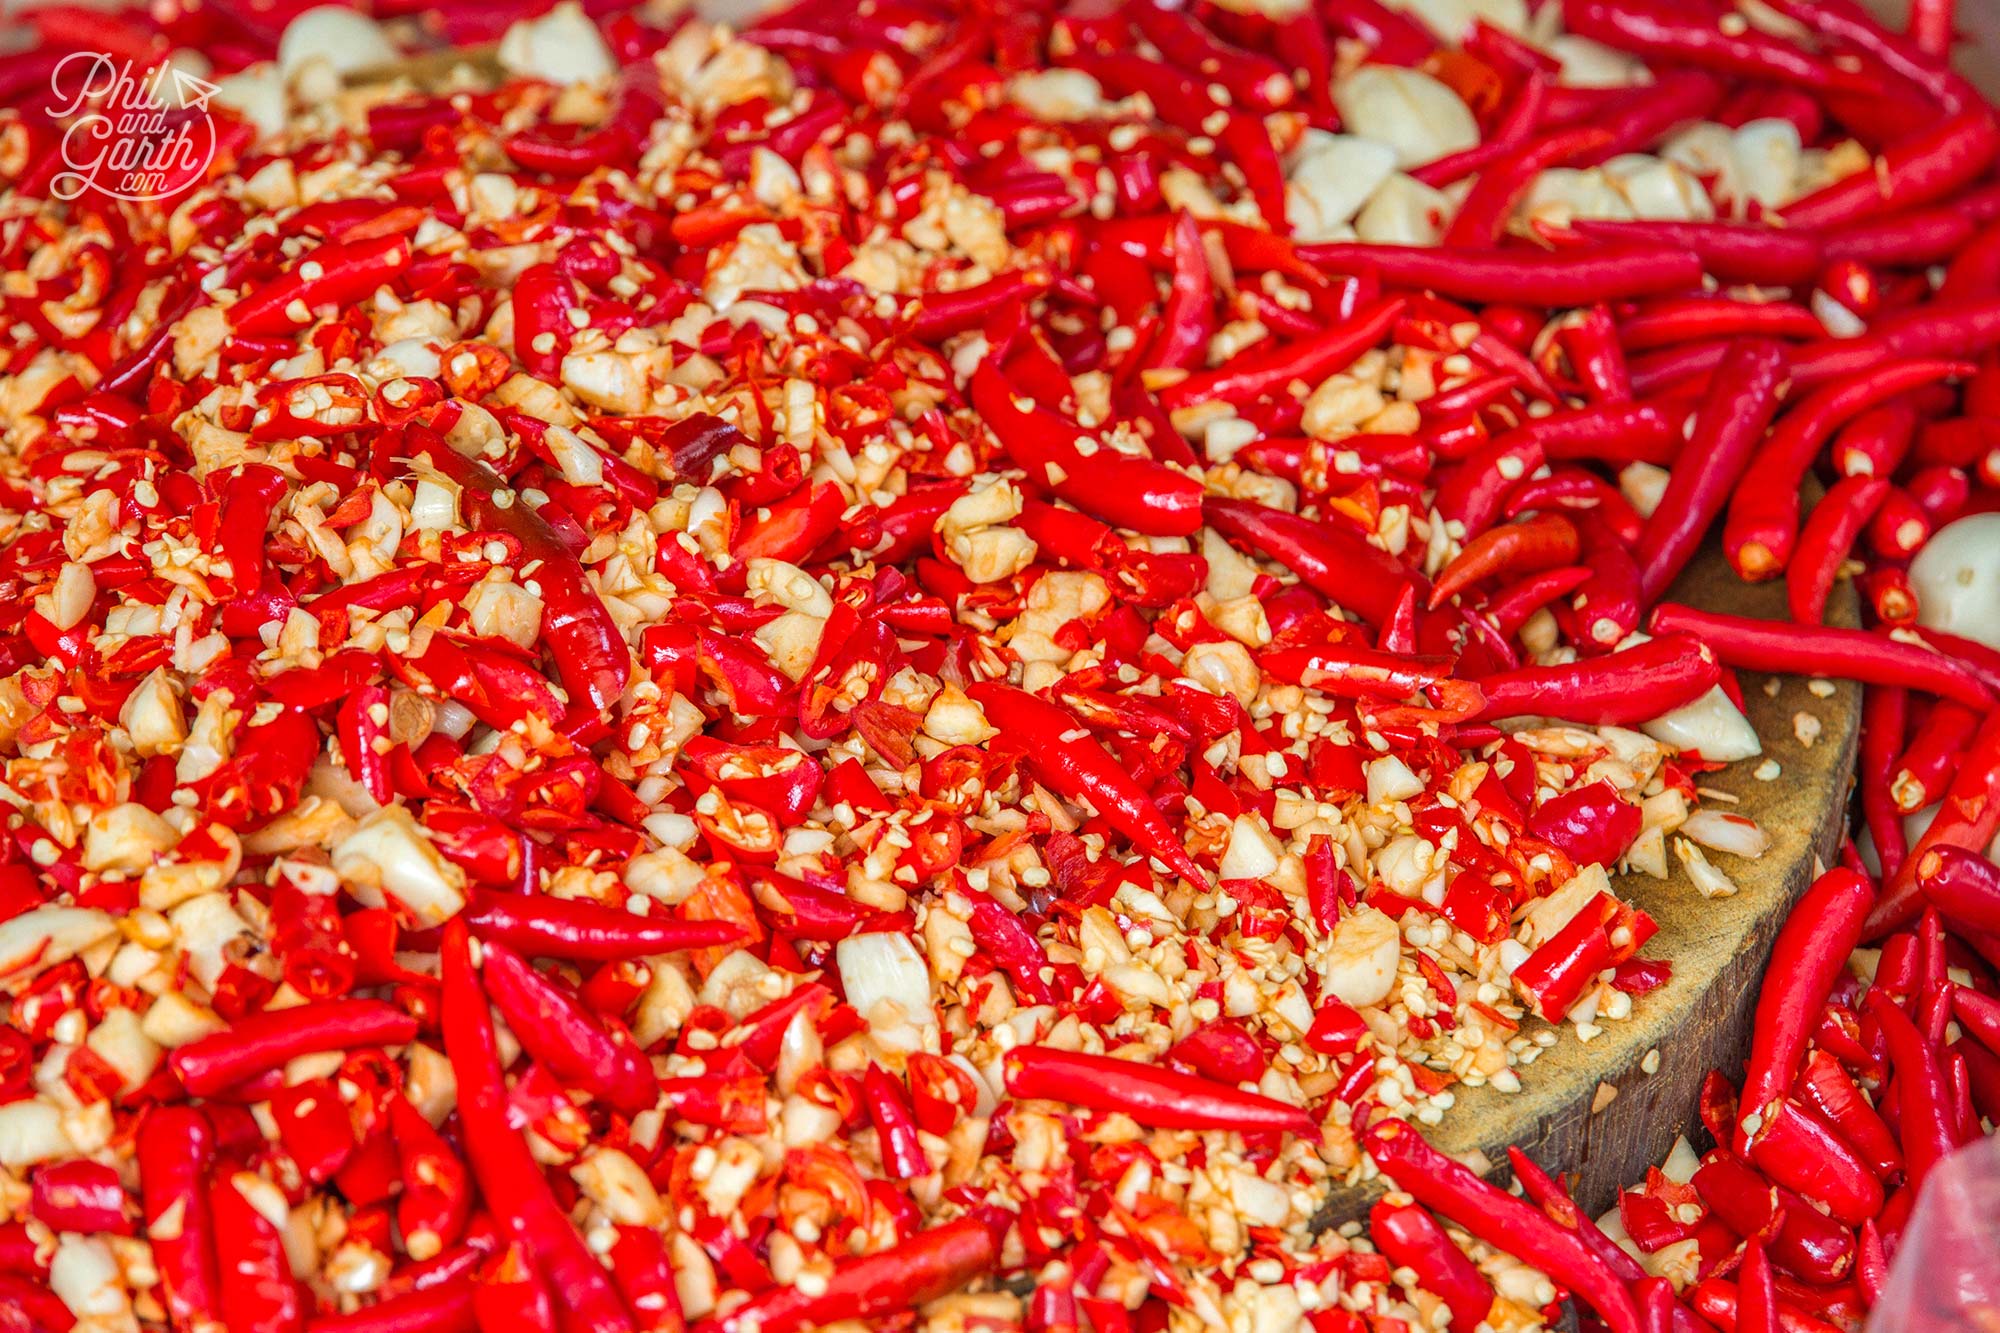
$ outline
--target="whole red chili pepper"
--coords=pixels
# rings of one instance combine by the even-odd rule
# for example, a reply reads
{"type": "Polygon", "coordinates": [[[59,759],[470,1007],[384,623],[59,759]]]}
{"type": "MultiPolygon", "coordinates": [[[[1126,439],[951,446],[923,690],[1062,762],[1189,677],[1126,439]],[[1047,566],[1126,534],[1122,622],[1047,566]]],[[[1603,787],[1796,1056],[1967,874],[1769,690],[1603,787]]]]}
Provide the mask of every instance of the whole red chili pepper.
{"type": "Polygon", "coordinates": [[[1287,567],[1308,586],[1372,624],[1382,624],[1393,612],[1405,586],[1422,587],[1421,577],[1392,556],[1354,533],[1332,524],[1320,523],[1252,502],[1211,497],[1203,505],[1207,523],[1223,536],[1287,567]]]}
{"type": "Polygon", "coordinates": [[[1702,261],[1690,250],[1605,249],[1558,255],[1338,242],[1300,247],[1300,258],[1333,271],[1372,274],[1391,286],[1428,289],[1456,300],[1516,302],[1540,306],[1573,306],[1698,288],[1702,261]]]}
{"type": "Polygon", "coordinates": [[[1672,470],[1666,491],[1652,514],[1635,557],[1640,565],[1642,590],[1648,600],[1657,598],[1687,564],[1744,473],[1776,410],[1784,382],[1784,353],[1775,342],[1747,338],[1733,343],[1716,373],[1679,464],[1672,470]]]}
{"type": "Polygon", "coordinates": [[[553,1286],[563,1292],[562,1323],[566,1333],[633,1333],[633,1323],[607,1274],[559,1205],[523,1139],[508,1121],[507,1094],[486,997],[472,958],[472,944],[464,923],[454,919],[444,927],[441,952],[443,989],[442,1024],[446,1052],[457,1080],[459,1115],[467,1156],[482,1194],[507,1236],[532,1255],[553,1286]]]}
{"type": "Polygon", "coordinates": [[[1310,1138],[1318,1134],[1317,1122],[1302,1108],[1201,1077],[1138,1062],[1041,1046],[1018,1046],[1002,1058],[1007,1091],[1015,1097],[1052,1100],[1105,1113],[1121,1113],[1153,1128],[1287,1133],[1310,1138]]]}
{"type": "Polygon", "coordinates": [[[1064,798],[1085,802],[1145,854],[1161,861],[1173,872],[1200,885],[1207,878],[1188,854],[1167,820],[1122,767],[1064,709],[1021,690],[989,681],[968,686],[966,693],[983,708],[990,722],[1025,748],[1028,763],[1042,780],[1064,798]]]}
{"type": "Polygon", "coordinates": [[[1652,720],[1701,696],[1721,680],[1721,669],[1706,643],[1692,635],[1662,631],[1661,636],[1612,654],[1561,665],[1524,667],[1479,678],[1477,683],[1486,701],[1480,718],[1542,716],[1595,725],[1625,725],[1652,720]]]}
{"type": "Polygon", "coordinates": [[[1654,633],[1694,635],[1729,667],[1781,673],[1807,662],[1815,674],[1882,685],[1901,686],[1957,700],[1979,709],[1989,706],[1993,696],[1985,684],[1958,660],[1900,640],[1859,630],[1777,623],[1704,611],[1674,603],[1661,603],[1650,617],[1654,633]]]}
{"type": "Polygon", "coordinates": [[[921,1232],[889,1249],[839,1261],[824,1281],[777,1286],[694,1326],[694,1333],[796,1333],[828,1323],[851,1320],[866,1323],[912,1309],[951,1293],[990,1271],[998,1261],[998,1248],[988,1225],[979,1217],[964,1217],[921,1232]]]}
{"type": "Polygon", "coordinates": [[[403,1044],[415,1039],[418,1023],[405,1012],[385,1002],[366,999],[339,999],[248,1015],[226,1029],[177,1048],[168,1060],[190,1094],[207,1096],[277,1068],[299,1055],[369,1046],[403,1044]]]}
{"type": "Polygon", "coordinates": [[[1895,1075],[1899,1138],[1903,1149],[1910,1189],[1917,1190],[1933,1168],[1959,1144],[1943,1076],[1932,1045],[1891,998],[1878,989],[1871,989],[1865,1001],[1868,1015],[1876,1021],[1887,1044],[1890,1067],[1895,1075]]]}
{"type": "MultiPolygon", "coordinates": [[[[1789,1091],[1821,1008],[1860,937],[1862,925],[1874,901],[1874,887],[1865,877],[1839,867],[1823,874],[1799,900],[1780,929],[1765,971],[1752,1028],[1752,1046],[1742,1086],[1741,1105],[1753,1111],[1789,1091]]],[[[1736,1142],[1739,1153],[1745,1140],[1740,1130],[1736,1142]]]]}
{"type": "Polygon", "coordinates": [[[1724,533],[1724,548],[1738,574],[1750,579],[1776,577],[1790,559],[1798,523],[1800,480],[1831,435],[1844,421],[1910,390],[1949,376],[1970,373],[1970,366],[1948,361],[1915,361],[1878,367],[1852,380],[1828,384],[1788,411],[1736,485],[1724,533]]]}
{"type": "Polygon", "coordinates": [[[215,1135],[207,1118],[197,1109],[184,1106],[154,1106],[139,1121],[136,1145],[143,1220],[160,1276],[164,1304],[175,1329],[185,1333],[218,1323],[222,1315],[214,1232],[205,1185],[214,1155],[215,1135]]]}
{"type": "Polygon", "coordinates": [[[1416,1204],[1393,1204],[1385,1200],[1376,1202],[1369,1213],[1369,1234],[1379,1250],[1395,1264],[1415,1271],[1421,1288],[1442,1300],[1451,1313],[1448,1328],[1468,1333],[1488,1317],[1494,1300],[1492,1287],[1467,1256],[1452,1243],[1432,1217],[1416,1204]]]}
{"type": "Polygon", "coordinates": [[[1397,1187],[1482,1240],[1513,1253],[1580,1296],[1615,1333],[1640,1333],[1639,1315],[1625,1286],[1574,1234],[1558,1226],[1535,1207],[1478,1178],[1471,1171],[1432,1148],[1410,1124],[1391,1120],[1371,1126],[1363,1140],[1364,1148],[1397,1187]]]}
{"type": "Polygon", "coordinates": [[[2000,131],[1990,110],[1981,105],[1948,118],[1887,148],[1872,169],[1851,175],[1783,207],[1779,214],[1791,226],[1820,229],[1922,204],[1945,196],[1978,176],[2000,152],[2000,131]]]}
{"type": "Polygon", "coordinates": [[[1200,530],[1201,483],[1156,461],[1126,454],[1098,443],[1088,450],[1080,447],[1082,428],[1049,409],[1021,399],[996,367],[986,362],[972,375],[971,399],[981,416],[1033,484],[1114,525],[1155,535],[1184,537],[1200,530]]]}
{"type": "Polygon", "coordinates": [[[656,1104],[660,1092],[650,1063],[624,1030],[589,1013],[576,997],[533,969],[519,954],[489,938],[484,941],[483,977],[487,991],[525,1049],[568,1087],[583,1089],[629,1117],[656,1104]]]}

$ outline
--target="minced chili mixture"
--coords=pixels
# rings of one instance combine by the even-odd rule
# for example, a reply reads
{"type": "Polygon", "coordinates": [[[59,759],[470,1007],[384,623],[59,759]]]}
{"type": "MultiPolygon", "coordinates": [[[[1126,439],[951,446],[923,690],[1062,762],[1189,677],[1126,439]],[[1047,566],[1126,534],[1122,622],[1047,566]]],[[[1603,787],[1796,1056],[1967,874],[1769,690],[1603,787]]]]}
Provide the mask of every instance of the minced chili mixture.
{"type": "MultiPolygon", "coordinates": [[[[0,1329],[352,1332],[803,1328],[1532,1330],[1576,1298],[1612,1330],[1810,1327],[1796,1284],[1880,1282],[1887,1181],[1918,1179],[1872,1101],[1975,1078],[1946,1028],[2000,1035],[1990,973],[1918,901],[1960,888],[1954,930],[2000,927],[1984,845],[1994,671],[1961,636],[1916,628],[1908,561],[1945,512],[1888,479],[1936,425],[1942,457],[1979,349],[2000,340],[1990,291],[1930,316],[1893,284],[2000,215],[1969,203],[1963,229],[1869,201],[1929,205],[1987,170],[2000,130],[1916,49],[1905,69],[1801,0],[1747,29],[1623,0],[1518,7],[990,7],[872,1],[771,14],[741,32],[679,11],[167,13],[37,18],[39,65],[98,46],[213,80],[214,162],[163,200],[62,191],[60,131],[19,87],[0,133],[8,333],[0,379],[0,752],[10,816],[0,877],[0,1329]],[[1879,767],[1936,729],[1893,792],[1965,797],[1908,854],[1876,802],[1871,856],[1823,879],[1779,946],[1741,1106],[1718,1076],[1702,1095],[1714,1154],[1686,1144],[1599,1225],[1518,1153],[1515,1197],[1423,1144],[1463,1088],[1520,1089],[1542,1049],[1595,1035],[1672,975],[1620,874],[1718,897],[1769,838],[1700,795],[1703,773],[1759,754],[1732,670],[1790,667],[1867,682],[1879,767]],[[1794,634],[1662,600],[1714,519],[1745,576],[1789,578],[1794,634]],[[1881,98],[1880,62],[1951,113],[1943,131],[1896,125],[1886,153],[1812,99],[1881,98]],[[1881,526],[1861,630],[1817,625],[1871,522],[1881,526]],[[1386,1174],[1395,1188],[1363,1224],[1327,1225],[1329,1191],[1386,1174]],[[1801,529],[1796,485],[1837,432],[1839,477],[1801,529]],[[1846,1151],[1860,1171],[1803,1180],[1796,1163],[1846,1151]],[[1872,906],[1892,944],[1853,955],[1872,906]]],[[[1943,1102],[1898,1114],[1907,1141],[1943,1102]]]]}

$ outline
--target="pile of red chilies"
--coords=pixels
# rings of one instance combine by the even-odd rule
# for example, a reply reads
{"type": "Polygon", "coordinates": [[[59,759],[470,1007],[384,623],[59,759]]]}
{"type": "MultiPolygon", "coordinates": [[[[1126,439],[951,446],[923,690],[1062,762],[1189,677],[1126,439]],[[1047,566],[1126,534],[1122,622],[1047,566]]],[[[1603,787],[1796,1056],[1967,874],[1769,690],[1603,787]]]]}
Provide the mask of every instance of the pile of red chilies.
{"type": "Polygon", "coordinates": [[[729,32],[599,4],[538,29],[537,5],[376,5],[403,50],[501,39],[501,58],[442,95],[269,61],[295,11],[163,5],[110,18],[51,5],[0,83],[6,440],[0,471],[0,991],[0,1330],[351,1333],[778,1333],[828,1324],[949,1329],[1533,1329],[1574,1307],[1614,1333],[1854,1330],[1877,1298],[1924,1179],[2000,1116],[2000,653],[1923,601],[1920,551],[2000,490],[2000,126],[1950,65],[1951,4],[1918,0],[1898,33],[1847,0],[1424,6],[868,3],[800,6],[729,32]],[[1858,820],[1867,832],[1792,910],[1763,981],[1746,1071],[1703,1088],[1706,1157],[1684,1146],[1596,1221],[1519,1151],[1510,1194],[1424,1142],[1458,1084],[1518,1083],[1555,1026],[1612,1023],[1671,974],[1605,870],[1650,870],[1758,845],[1693,805],[1741,719],[1738,669],[1863,682],[1858,820]],[[227,71],[210,179],[156,203],[51,198],[64,129],[39,109],[39,85],[76,49],[227,71]],[[1661,599],[1715,529],[1738,575],[1787,583],[1790,622],[1751,621],[1661,599]],[[1327,1187],[1380,1173],[1395,1187],[1359,1227],[1320,1229],[1327,1187]],[[230,108],[289,98],[276,138],[230,108]],[[1851,578],[1862,627],[1823,624],[1851,578]]]}

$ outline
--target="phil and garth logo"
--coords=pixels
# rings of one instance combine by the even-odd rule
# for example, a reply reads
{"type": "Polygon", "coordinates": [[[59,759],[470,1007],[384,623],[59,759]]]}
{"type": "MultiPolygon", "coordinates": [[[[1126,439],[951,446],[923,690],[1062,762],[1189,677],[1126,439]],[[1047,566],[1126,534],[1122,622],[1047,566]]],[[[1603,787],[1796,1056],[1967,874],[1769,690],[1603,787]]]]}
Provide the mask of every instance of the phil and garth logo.
{"type": "Polygon", "coordinates": [[[72,200],[91,190],[126,201],[162,200],[174,196],[204,178],[216,150],[216,133],[206,105],[218,87],[182,70],[163,65],[136,72],[132,63],[102,53],[77,52],[65,58],[52,70],[50,115],[65,128],[60,151],[66,169],[51,180],[51,192],[59,199],[72,200]]]}

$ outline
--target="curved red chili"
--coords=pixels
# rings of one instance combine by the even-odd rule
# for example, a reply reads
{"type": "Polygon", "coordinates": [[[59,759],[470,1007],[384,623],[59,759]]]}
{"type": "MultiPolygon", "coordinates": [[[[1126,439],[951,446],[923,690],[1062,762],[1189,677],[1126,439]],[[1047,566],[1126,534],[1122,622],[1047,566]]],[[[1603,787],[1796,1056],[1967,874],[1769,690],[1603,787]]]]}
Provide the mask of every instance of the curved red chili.
{"type": "MultiPolygon", "coordinates": [[[[1742,1085],[1741,1104],[1753,1110],[1790,1091],[1818,1015],[1857,942],[1875,895],[1874,886],[1862,876],[1838,867],[1823,874],[1799,900],[1778,933],[1760,988],[1752,1030],[1752,1045],[1742,1085]]],[[[1744,1142],[1739,1131],[1738,1151],[1744,1142]]]]}
{"type": "Polygon", "coordinates": [[[1721,680],[1721,668],[1706,642],[1692,635],[1664,632],[1658,637],[1615,653],[1562,665],[1524,667],[1477,679],[1485,701],[1480,718],[1542,716],[1595,725],[1627,725],[1652,720],[1701,696],[1721,680]]]}
{"type": "Polygon", "coordinates": [[[1151,1065],[1043,1046],[1014,1047],[1002,1059],[1007,1091],[1015,1097],[1051,1100],[1104,1113],[1122,1113],[1151,1128],[1286,1133],[1309,1137],[1318,1135],[1317,1122],[1302,1108],[1201,1077],[1151,1065]]]}
{"type": "Polygon", "coordinates": [[[1145,854],[1161,861],[1173,872],[1200,885],[1207,878],[1190,857],[1168,821],[1121,766],[1087,732],[1067,710],[1020,690],[1000,683],[981,682],[965,690],[1003,734],[1025,749],[1027,762],[1037,775],[1065,798],[1085,802],[1145,854]]]}
{"type": "Polygon", "coordinates": [[[419,1027],[414,1018],[391,1004],[370,999],[340,999],[248,1015],[228,1028],[177,1048],[168,1060],[188,1092],[200,1096],[210,1095],[280,1067],[300,1055],[370,1046],[400,1045],[415,1039],[419,1027]]]}

